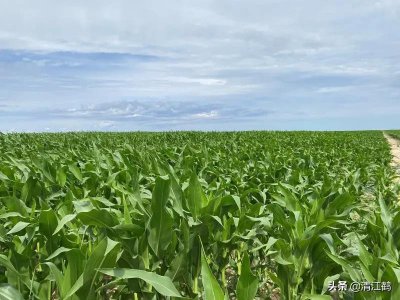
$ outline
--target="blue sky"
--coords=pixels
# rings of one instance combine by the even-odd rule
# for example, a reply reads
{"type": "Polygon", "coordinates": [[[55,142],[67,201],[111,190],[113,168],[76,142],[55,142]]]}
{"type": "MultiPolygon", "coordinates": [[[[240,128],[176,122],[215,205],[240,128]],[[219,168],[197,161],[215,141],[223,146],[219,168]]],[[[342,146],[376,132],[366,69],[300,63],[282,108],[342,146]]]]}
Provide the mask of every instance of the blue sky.
{"type": "Polygon", "coordinates": [[[135,130],[338,130],[400,128],[400,0],[369,1],[361,0],[315,0],[183,1],[90,1],[11,1],[0,0],[0,131],[9,131],[135,130]]]}

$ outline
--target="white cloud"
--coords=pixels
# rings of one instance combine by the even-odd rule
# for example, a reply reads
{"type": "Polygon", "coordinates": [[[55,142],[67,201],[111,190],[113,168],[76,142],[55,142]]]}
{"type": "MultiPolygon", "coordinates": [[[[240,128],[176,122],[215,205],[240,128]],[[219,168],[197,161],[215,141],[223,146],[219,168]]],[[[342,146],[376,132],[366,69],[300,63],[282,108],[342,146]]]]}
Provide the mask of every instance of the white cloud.
{"type": "Polygon", "coordinates": [[[113,121],[100,121],[102,122],[98,123],[98,127],[102,129],[115,127],[115,122],[113,121]]]}
{"type": "Polygon", "coordinates": [[[220,115],[219,114],[218,112],[213,110],[214,111],[206,112],[198,113],[193,115],[194,118],[205,119],[211,119],[216,118],[220,115]]]}
{"type": "Polygon", "coordinates": [[[165,77],[164,80],[167,81],[174,83],[183,83],[198,84],[208,86],[221,86],[226,85],[227,81],[223,79],[209,78],[195,78],[175,77],[165,77]]]}
{"type": "Polygon", "coordinates": [[[0,5],[0,39],[2,47],[40,50],[101,51],[134,52],[148,51],[158,53],[175,55],[180,52],[192,55],[230,55],[259,54],[264,50],[275,52],[299,49],[304,53],[310,53],[341,44],[352,43],[354,39],[348,39],[360,29],[356,26],[348,25],[345,33],[334,24],[342,19],[359,18],[368,13],[370,9],[379,6],[387,9],[400,6],[394,1],[378,1],[376,4],[358,0],[329,2],[313,1],[294,3],[286,1],[264,1],[256,0],[244,2],[220,1],[207,1],[187,2],[172,0],[167,2],[153,0],[142,2],[123,0],[109,2],[92,0],[80,1],[57,2],[49,0],[30,1],[16,0],[12,2],[1,0],[0,5]]]}
{"type": "MultiPolygon", "coordinates": [[[[396,75],[399,71],[400,35],[399,0],[367,1],[363,0],[311,1],[292,1],[288,0],[212,1],[151,0],[143,2],[124,0],[53,1],[49,0],[28,1],[18,0],[11,1],[0,0],[0,102],[8,105],[13,104],[38,112],[35,116],[49,112],[62,111],[62,117],[78,120],[76,124],[69,124],[66,128],[76,128],[88,126],[84,119],[89,119],[100,126],[110,115],[116,129],[120,124],[114,120],[119,116],[127,120],[161,119],[166,122],[180,122],[187,119],[206,120],[210,124],[229,119],[243,111],[246,118],[257,119],[258,124],[265,124],[265,114],[256,112],[278,112],[273,116],[286,115],[295,119],[300,108],[322,114],[335,106],[327,107],[328,99],[339,98],[350,102],[360,98],[367,103],[374,97],[379,97],[382,104],[390,107],[397,106],[391,102],[400,94],[396,75]],[[128,99],[142,99],[127,106],[128,99]],[[183,110],[179,107],[187,103],[191,109],[183,110]]],[[[19,109],[6,107],[7,112],[18,114],[19,109]]],[[[372,110],[364,110],[367,119],[372,110]]],[[[51,128],[60,128],[59,124],[51,124],[51,128]]],[[[0,127],[8,125],[0,120],[0,127]]],[[[25,127],[31,128],[27,120],[25,127]]]]}
{"type": "Polygon", "coordinates": [[[350,90],[356,87],[350,86],[335,86],[333,87],[322,87],[317,89],[316,92],[319,93],[323,93],[321,94],[328,93],[332,93],[345,92],[350,90]]]}
{"type": "Polygon", "coordinates": [[[102,119],[101,124],[105,123],[113,122],[112,125],[119,121],[134,119],[142,121],[149,121],[153,122],[162,120],[167,121],[177,120],[184,121],[194,119],[211,119],[224,118],[231,119],[235,118],[239,120],[245,118],[249,118],[271,114],[271,111],[263,109],[255,109],[248,107],[240,101],[225,103],[221,102],[205,103],[199,103],[195,101],[188,102],[188,101],[181,102],[177,101],[127,101],[115,102],[83,106],[79,108],[59,109],[48,110],[47,114],[67,118],[102,119]]]}

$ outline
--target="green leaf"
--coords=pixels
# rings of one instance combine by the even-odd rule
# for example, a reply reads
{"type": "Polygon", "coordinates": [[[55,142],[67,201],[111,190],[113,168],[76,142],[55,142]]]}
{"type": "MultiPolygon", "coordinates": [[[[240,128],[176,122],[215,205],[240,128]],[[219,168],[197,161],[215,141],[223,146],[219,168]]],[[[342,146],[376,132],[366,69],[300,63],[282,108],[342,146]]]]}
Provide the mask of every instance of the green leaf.
{"type": "Polygon", "coordinates": [[[144,227],[141,226],[137,224],[121,224],[113,227],[110,227],[122,238],[124,238],[124,234],[126,234],[130,237],[129,238],[135,237],[139,237],[143,235],[145,230],[144,227]]]}
{"type": "Polygon", "coordinates": [[[39,229],[42,234],[48,237],[51,237],[56,228],[57,228],[58,222],[55,212],[51,209],[47,210],[42,210],[39,217],[39,229]]]}
{"type": "Polygon", "coordinates": [[[65,186],[66,181],[67,177],[63,169],[64,168],[59,168],[57,171],[56,179],[59,185],[63,187],[65,186]]]}
{"type": "Polygon", "coordinates": [[[200,213],[202,208],[206,202],[206,198],[203,192],[202,187],[200,183],[196,174],[197,173],[192,173],[192,175],[189,182],[189,185],[186,191],[186,198],[187,206],[195,220],[200,216],[200,213]]]}
{"type": "Polygon", "coordinates": [[[348,192],[341,194],[335,198],[332,202],[329,203],[325,211],[325,215],[327,216],[331,216],[332,215],[336,212],[340,212],[351,207],[351,205],[354,201],[354,197],[349,194],[348,192]]]}
{"type": "Polygon", "coordinates": [[[88,211],[84,211],[77,214],[77,218],[85,225],[90,225],[108,228],[111,227],[116,226],[118,223],[117,219],[107,210],[105,209],[97,209],[95,208],[88,211]]]}
{"type": "Polygon", "coordinates": [[[392,225],[392,216],[388,208],[382,195],[380,194],[379,193],[378,200],[379,204],[381,213],[381,219],[382,221],[388,229],[391,229],[392,225]]]}
{"type": "Polygon", "coordinates": [[[224,293],[218,282],[214,276],[208,264],[202,243],[201,244],[201,272],[202,280],[204,291],[204,299],[207,300],[219,300],[224,299],[224,293]]]}
{"type": "Polygon", "coordinates": [[[335,262],[343,268],[349,275],[352,280],[355,281],[359,282],[361,279],[360,273],[344,259],[336,255],[334,255],[326,251],[325,251],[328,256],[335,262]]]}
{"type": "Polygon", "coordinates": [[[238,300],[253,300],[257,292],[258,286],[259,281],[257,276],[256,276],[251,272],[249,256],[246,251],[242,262],[241,273],[238,281],[236,291],[238,300]]]}
{"type": "Polygon", "coordinates": [[[30,279],[27,277],[25,271],[24,273],[20,273],[13,264],[10,260],[9,258],[4,255],[0,254],[0,266],[4,266],[10,274],[8,275],[11,279],[11,275],[16,278],[20,281],[24,283],[25,286],[30,287],[31,283],[30,279]]]}
{"type": "Polygon", "coordinates": [[[9,179],[5,174],[0,171],[0,180],[4,181],[8,181],[9,179]]]}
{"type": "Polygon", "coordinates": [[[396,259],[391,253],[388,253],[383,256],[379,257],[379,259],[384,261],[389,262],[395,265],[399,264],[398,263],[396,259]]]}
{"type": "Polygon", "coordinates": [[[10,212],[17,212],[21,214],[22,216],[26,216],[28,215],[27,208],[24,202],[21,200],[15,197],[0,197],[0,199],[4,204],[10,212]]]}
{"type": "Polygon", "coordinates": [[[71,164],[68,166],[70,171],[78,180],[82,182],[83,178],[80,170],[76,164],[71,164]]]}
{"type": "Polygon", "coordinates": [[[327,295],[304,295],[300,298],[303,300],[303,299],[306,300],[332,300],[332,297],[327,295]]]}
{"type": "Polygon", "coordinates": [[[47,256],[46,260],[50,260],[56,257],[62,253],[63,253],[71,251],[71,249],[63,247],[58,248],[56,251],[54,251],[48,258],[47,256]]]}
{"type": "Polygon", "coordinates": [[[83,286],[83,272],[86,262],[83,255],[79,249],[71,249],[71,251],[65,252],[67,257],[68,264],[64,272],[64,276],[61,288],[59,288],[61,299],[67,299],[67,294],[69,293],[72,295],[83,286]]]}
{"type": "Polygon", "coordinates": [[[84,283],[92,280],[92,284],[96,278],[98,271],[97,269],[107,267],[105,268],[115,265],[116,260],[119,249],[119,243],[112,240],[108,238],[101,241],[91,254],[87,262],[83,274],[84,278],[84,283]]]}
{"type": "Polygon", "coordinates": [[[263,249],[264,252],[266,252],[279,240],[271,236],[268,240],[266,244],[263,244],[255,248],[251,249],[251,252],[255,252],[259,250],[263,249]]]}
{"type": "Polygon", "coordinates": [[[53,233],[53,235],[57,234],[66,224],[74,219],[78,215],[74,214],[68,214],[61,219],[53,233]]]}
{"type": "Polygon", "coordinates": [[[32,197],[32,192],[33,192],[36,181],[30,175],[29,177],[24,184],[21,193],[21,197],[22,201],[26,203],[29,199],[30,201],[32,197]]]}
{"type": "Polygon", "coordinates": [[[277,190],[279,194],[273,194],[271,195],[274,200],[280,205],[287,208],[288,209],[293,212],[296,211],[299,206],[299,202],[297,198],[289,189],[285,187],[281,184],[279,184],[277,190]]]}
{"type": "Polygon", "coordinates": [[[166,273],[164,274],[168,277],[173,281],[177,280],[178,276],[183,276],[185,271],[188,271],[186,270],[187,260],[188,259],[185,254],[186,253],[181,253],[175,257],[171,263],[170,267],[166,273]]]}
{"type": "Polygon", "coordinates": [[[66,296],[65,297],[66,300],[70,298],[75,295],[76,295],[77,291],[79,291],[83,286],[84,284],[83,275],[84,274],[80,275],[78,279],[77,279],[75,283],[68,292],[66,296]]]}
{"type": "Polygon", "coordinates": [[[329,248],[329,249],[332,254],[336,254],[336,251],[333,238],[331,234],[327,233],[328,234],[321,234],[319,235],[326,243],[329,248]]]}
{"type": "Polygon", "coordinates": [[[9,213],[5,213],[1,215],[0,214],[0,219],[6,219],[14,217],[22,218],[23,220],[24,216],[23,217],[20,213],[16,212],[7,212],[9,213]]]}
{"type": "Polygon", "coordinates": [[[119,243],[116,242],[108,238],[105,238],[98,244],[91,254],[86,264],[82,275],[78,279],[67,294],[66,298],[70,297],[82,289],[82,293],[87,296],[92,295],[95,291],[94,283],[98,278],[99,269],[105,267],[107,268],[115,265],[119,249],[119,243]]]}
{"type": "Polygon", "coordinates": [[[340,274],[336,274],[332,276],[327,276],[329,277],[325,278],[323,285],[323,288],[321,294],[326,294],[324,293],[328,290],[328,286],[330,282],[333,282],[339,279],[340,278],[340,274]]]}
{"type": "Polygon", "coordinates": [[[171,180],[171,196],[173,200],[173,209],[182,217],[184,217],[183,208],[182,204],[184,197],[182,189],[178,182],[178,180],[173,168],[170,166],[168,166],[167,171],[171,180]]]}
{"type": "Polygon", "coordinates": [[[149,225],[149,233],[148,242],[150,246],[156,255],[160,258],[165,248],[166,250],[171,242],[172,236],[172,231],[173,221],[172,217],[166,209],[170,191],[170,181],[168,177],[157,177],[152,197],[151,207],[152,211],[152,214],[149,225]]]}
{"type": "Polygon", "coordinates": [[[291,231],[292,224],[290,224],[287,220],[287,219],[283,210],[279,205],[274,203],[275,204],[270,204],[266,206],[273,214],[273,221],[283,226],[286,231],[289,232],[291,231]]]}
{"type": "Polygon", "coordinates": [[[11,262],[9,258],[4,255],[0,254],[0,265],[1,265],[7,268],[7,270],[11,271],[12,272],[16,275],[19,275],[19,273],[15,268],[11,262]]]}
{"type": "Polygon", "coordinates": [[[58,289],[62,297],[63,295],[63,291],[61,290],[63,285],[63,281],[64,279],[63,275],[60,270],[56,267],[56,265],[51,262],[47,262],[43,264],[46,265],[49,267],[51,279],[55,281],[57,285],[57,289],[58,289]]]}
{"type": "Polygon", "coordinates": [[[23,222],[22,221],[18,222],[9,232],[6,233],[10,235],[10,234],[14,234],[18,232],[23,230],[24,229],[31,224],[27,222],[23,222]]]}
{"type": "Polygon", "coordinates": [[[21,293],[16,289],[12,286],[6,283],[0,283],[0,300],[24,300],[24,299],[21,293]]]}
{"type": "Polygon", "coordinates": [[[104,274],[115,277],[121,279],[131,279],[135,278],[140,279],[153,286],[155,290],[164,296],[182,298],[179,292],[174,285],[169,277],[162,276],[155,273],[145,271],[141,270],[119,268],[121,269],[100,269],[99,271],[104,274]]]}

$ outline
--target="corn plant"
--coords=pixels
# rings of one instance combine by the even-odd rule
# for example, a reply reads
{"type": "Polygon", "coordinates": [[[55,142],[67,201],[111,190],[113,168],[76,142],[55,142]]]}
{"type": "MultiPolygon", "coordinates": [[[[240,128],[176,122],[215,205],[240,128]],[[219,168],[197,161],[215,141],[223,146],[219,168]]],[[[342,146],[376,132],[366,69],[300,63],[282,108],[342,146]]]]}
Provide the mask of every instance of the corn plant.
{"type": "Polygon", "coordinates": [[[239,299],[386,299],[400,298],[400,270],[399,261],[400,213],[397,202],[399,189],[394,183],[394,172],[390,166],[390,149],[382,133],[377,131],[352,132],[254,132],[82,133],[34,134],[6,134],[0,136],[0,299],[239,299]],[[333,280],[391,282],[392,290],[385,292],[328,292],[328,283],[333,280]]]}

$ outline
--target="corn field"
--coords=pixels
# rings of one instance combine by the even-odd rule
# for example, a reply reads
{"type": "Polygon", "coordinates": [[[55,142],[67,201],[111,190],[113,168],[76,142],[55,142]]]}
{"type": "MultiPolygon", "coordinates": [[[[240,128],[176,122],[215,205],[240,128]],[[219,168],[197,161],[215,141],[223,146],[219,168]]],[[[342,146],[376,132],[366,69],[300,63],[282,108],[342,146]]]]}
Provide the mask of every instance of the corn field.
{"type": "Polygon", "coordinates": [[[400,131],[398,130],[391,130],[386,132],[388,133],[388,134],[394,138],[400,139],[400,131]]]}
{"type": "Polygon", "coordinates": [[[198,299],[213,300],[236,299],[240,300],[263,299],[400,299],[400,230],[399,187],[392,182],[395,174],[390,166],[391,154],[386,140],[380,131],[357,132],[244,132],[92,133],[22,134],[0,134],[0,299],[198,299]],[[330,281],[365,282],[391,282],[391,290],[379,292],[327,291],[330,281]]]}

